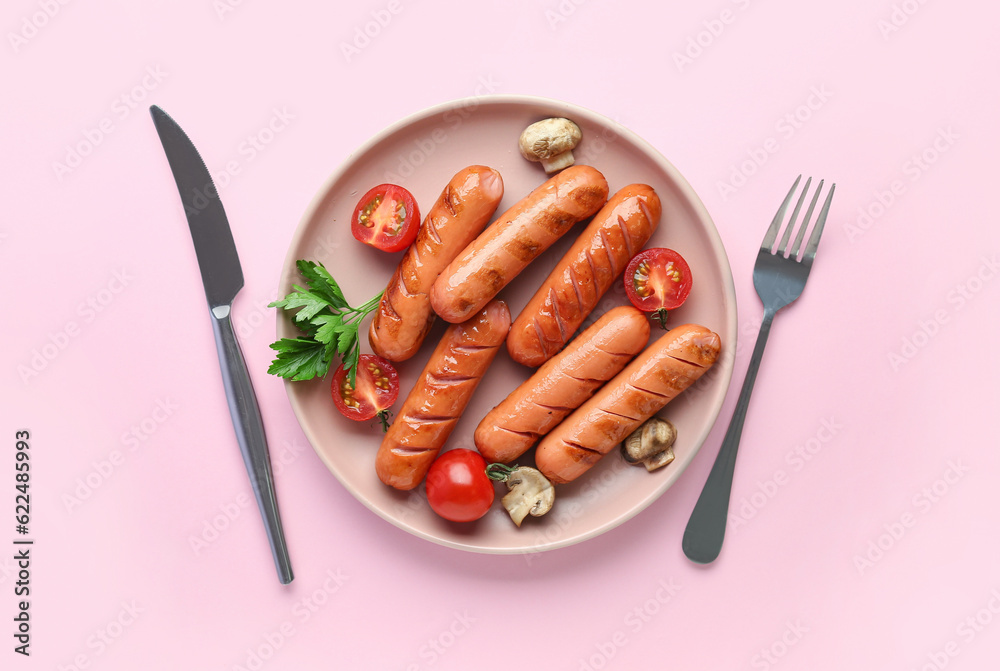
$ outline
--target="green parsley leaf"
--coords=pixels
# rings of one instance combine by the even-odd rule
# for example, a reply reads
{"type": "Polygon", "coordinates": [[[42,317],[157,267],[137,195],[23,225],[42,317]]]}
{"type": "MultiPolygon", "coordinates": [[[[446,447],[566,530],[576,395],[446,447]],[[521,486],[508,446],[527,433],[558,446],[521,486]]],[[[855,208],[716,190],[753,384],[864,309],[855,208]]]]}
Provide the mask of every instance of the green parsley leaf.
{"type": "Polygon", "coordinates": [[[323,344],[310,339],[302,338],[291,339],[283,338],[270,345],[278,354],[268,369],[268,373],[294,380],[306,380],[324,376],[329,369],[330,359],[323,344]]]}
{"type": "Polygon", "coordinates": [[[357,324],[347,324],[344,328],[340,335],[338,345],[338,353],[341,357],[348,375],[349,382],[353,388],[356,384],[356,366],[360,353],[360,348],[357,342],[357,337],[358,331],[357,324]]]}
{"type": "Polygon", "coordinates": [[[281,300],[272,302],[268,307],[282,308],[286,310],[301,308],[292,318],[298,323],[307,322],[324,310],[329,310],[330,302],[323,296],[311,292],[295,284],[296,293],[290,294],[281,300]]]}
{"type": "Polygon", "coordinates": [[[343,326],[343,319],[342,315],[338,313],[333,315],[323,314],[317,316],[310,320],[310,324],[318,327],[312,336],[318,341],[327,344],[336,343],[343,326]]]}
{"type": "Polygon", "coordinates": [[[267,372],[292,380],[307,380],[327,375],[335,354],[341,358],[352,385],[356,384],[356,368],[360,354],[358,339],[359,324],[367,314],[378,308],[382,293],[356,308],[349,305],[340,287],[326,268],[321,264],[300,259],[296,264],[308,287],[293,285],[294,291],[282,299],[273,302],[268,306],[296,312],[292,315],[293,322],[304,332],[304,337],[282,339],[270,345],[278,353],[267,372]]]}
{"type": "Polygon", "coordinates": [[[356,386],[356,369],[360,355],[360,349],[356,343],[356,331],[354,340],[355,345],[343,354],[343,359],[342,359],[345,369],[348,373],[350,383],[352,387],[356,386]]]}
{"type": "Polygon", "coordinates": [[[298,260],[297,265],[300,272],[307,282],[314,293],[325,298],[329,304],[338,309],[350,308],[339,286],[330,273],[320,264],[304,260],[298,260]]]}

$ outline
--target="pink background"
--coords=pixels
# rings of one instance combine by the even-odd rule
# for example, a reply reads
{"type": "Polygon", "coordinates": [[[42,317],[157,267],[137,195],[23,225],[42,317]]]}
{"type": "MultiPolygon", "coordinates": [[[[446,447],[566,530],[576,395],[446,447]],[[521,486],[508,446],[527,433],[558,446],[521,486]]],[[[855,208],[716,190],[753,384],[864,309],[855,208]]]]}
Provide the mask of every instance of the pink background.
{"type": "Polygon", "coordinates": [[[1000,494],[995,437],[1000,229],[994,223],[998,47],[995,36],[1000,9],[987,2],[751,2],[511,2],[500,8],[463,2],[360,2],[348,8],[225,0],[71,3],[15,0],[2,9],[4,219],[0,223],[0,282],[8,306],[3,341],[0,545],[12,548],[14,431],[27,427],[32,433],[32,657],[13,654],[14,552],[0,550],[0,612],[3,668],[87,669],[463,669],[529,665],[552,669],[991,668],[1000,653],[1000,494]],[[677,484],[633,521],[584,544],[539,555],[487,556],[454,551],[413,537],[374,516],[341,487],[304,441],[279,380],[265,374],[274,332],[273,297],[286,247],[311,197],[338,164],[373,133],[413,112],[442,101],[484,93],[534,94],[571,101],[617,120],[653,144],[685,174],[717,222],[736,278],[741,338],[733,387],[709,441],[677,484]],[[278,584],[228,417],[190,238],[146,107],[154,102],[173,114],[193,136],[213,174],[235,168],[220,186],[247,278],[233,313],[262,407],[296,579],[288,588],[278,584]],[[681,535],[727,425],[762,313],[750,279],[756,247],[783,193],[799,171],[838,182],[833,211],[806,294],[777,318],[746,425],[726,546],[714,566],[695,567],[680,552],[681,535]],[[244,143],[269,125],[276,111],[290,117],[271,142],[251,152],[244,143]],[[93,151],[75,161],[67,148],[90,143],[93,151]],[[764,165],[734,170],[770,147],[764,165]]]}

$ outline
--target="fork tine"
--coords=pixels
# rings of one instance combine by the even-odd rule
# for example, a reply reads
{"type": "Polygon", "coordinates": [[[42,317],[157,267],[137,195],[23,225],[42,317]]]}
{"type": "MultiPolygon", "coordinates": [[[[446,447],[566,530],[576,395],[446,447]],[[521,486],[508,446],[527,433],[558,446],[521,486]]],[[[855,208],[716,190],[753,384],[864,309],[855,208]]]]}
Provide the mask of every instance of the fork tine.
{"type": "Polygon", "coordinates": [[[789,254],[789,258],[797,258],[806,231],[810,223],[814,209],[824,184],[824,180],[821,179],[814,194],[803,220],[803,224],[797,233],[791,253],[789,254]]]}
{"type": "Polygon", "coordinates": [[[796,224],[798,216],[810,186],[812,178],[808,178],[798,199],[787,226],[783,234],[777,249],[776,253],[784,255],[792,232],[796,224]]]}
{"type": "Polygon", "coordinates": [[[802,261],[810,265],[815,257],[819,242],[827,217],[836,185],[832,184],[827,197],[820,212],[818,220],[808,242],[802,261]]]}
{"type": "Polygon", "coordinates": [[[766,250],[770,252],[775,240],[786,209],[793,196],[801,178],[801,173],[796,179],[786,197],[779,208],[761,244],[761,251],[766,250]]]}

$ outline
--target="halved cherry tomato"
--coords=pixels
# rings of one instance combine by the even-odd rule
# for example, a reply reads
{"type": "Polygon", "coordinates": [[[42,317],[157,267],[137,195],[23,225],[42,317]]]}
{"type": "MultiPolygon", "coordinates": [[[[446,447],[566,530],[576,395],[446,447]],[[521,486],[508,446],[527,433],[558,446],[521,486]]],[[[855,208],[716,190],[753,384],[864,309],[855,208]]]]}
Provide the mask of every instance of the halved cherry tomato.
{"type": "Polygon", "coordinates": [[[427,498],[432,509],[442,518],[456,522],[471,522],[484,516],[492,504],[495,496],[493,482],[486,474],[486,461],[477,451],[461,448],[456,448],[443,453],[432,464],[427,474],[426,485],[427,498]]]}
{"type": "Polygon", "coordinates": [[[692,288],[692,278],[689,266],[680,254],[673,250],[665,248],[651,248],[638,253],[629,263],[624,274],[625,288],[630,301],[637,308],[645,312],[654,312],[652,316],[664,329],[668,310],[680,307],[686,300],[692,288]]]}
{"type": "Polygon", "coordinates": [[[398,373],[389,362],[378,356],[370,354],[361,354],[357,366],[355,386],[351,386],[349,378],[342,363],[333,376],[331,391],[335,405],[342,415],[356,421],[367,421],[377,416],[382,423],[384,431],[388,425],[388,409],[397,399],[399,391],[398,373]]]}
{"type": "Polygon", "coordinates": [[[387,252],[399,251],[410,245],[416,237],[420,222],[419,210],[412,194],[402,187],[391,184],[381,184],[368,191],[360,200],[352,216],[352,234],[359,241],[387,252]]]}

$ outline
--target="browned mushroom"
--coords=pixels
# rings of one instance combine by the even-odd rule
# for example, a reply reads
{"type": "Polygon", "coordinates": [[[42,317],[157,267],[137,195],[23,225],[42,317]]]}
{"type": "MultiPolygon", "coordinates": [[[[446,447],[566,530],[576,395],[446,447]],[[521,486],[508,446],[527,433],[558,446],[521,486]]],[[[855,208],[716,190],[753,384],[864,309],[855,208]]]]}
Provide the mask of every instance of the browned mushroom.
{"type": "Polygon", "coordinates": [[[502,499],[502,503],[509,513],[515,524],[520,527],[523,520],[528,514],[537,517],[546,513],[552,508],[555,497],[554,487],[536,468],[520,466],[511,471],[504,481],[510,490],[502,499]]]}
{"type": "Polygon", "coordinates": [[[622,446],[622,452],[626,461],[633,464],[644,464],[648,471],[652,471],[671,463],[674,459],[674,454],[672,448],[677,436],[676,428],[668,421],[653,416],[627,437],[622,446]]]}

